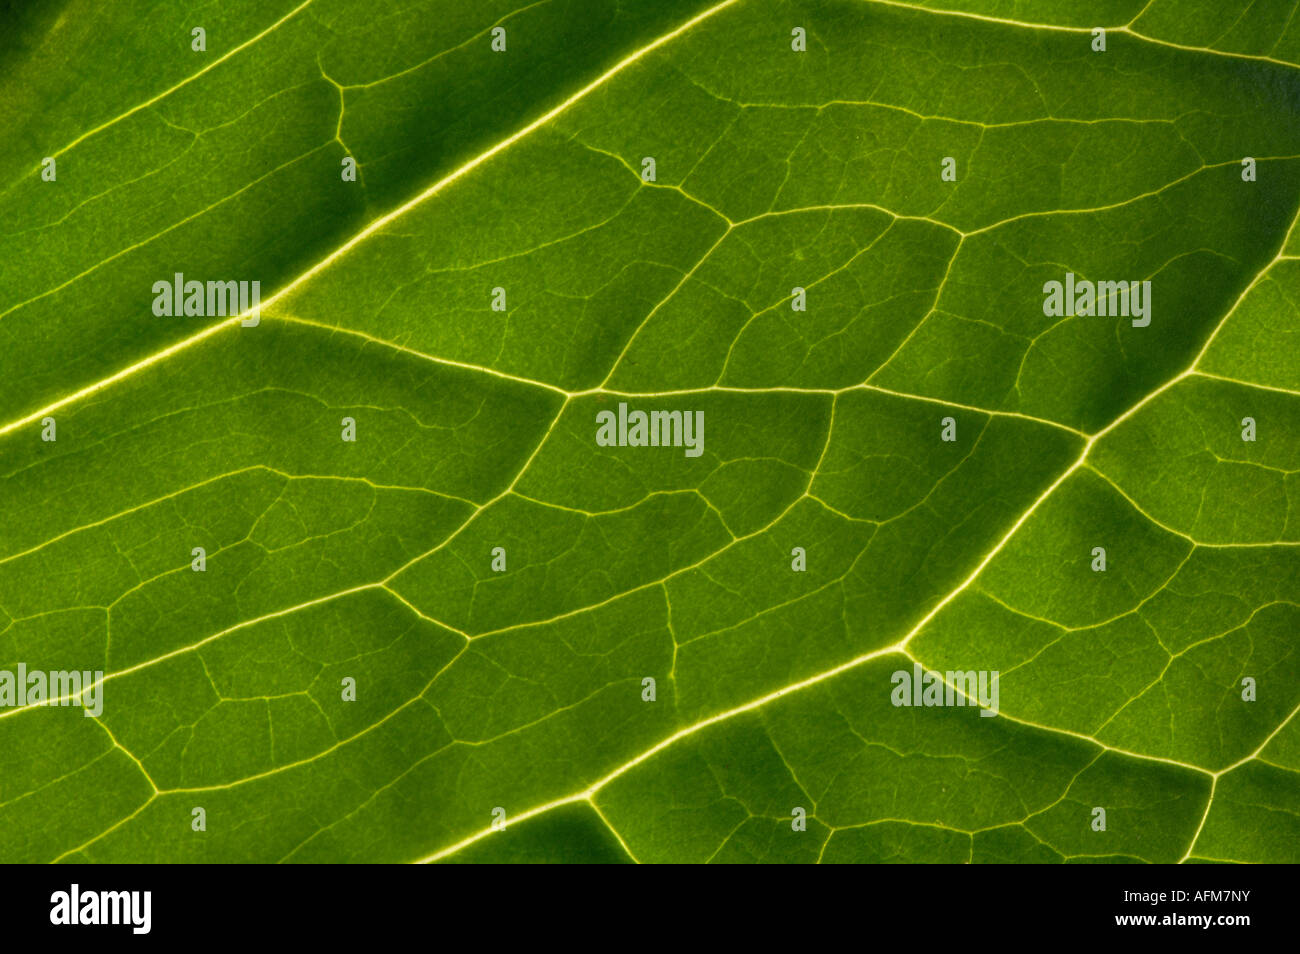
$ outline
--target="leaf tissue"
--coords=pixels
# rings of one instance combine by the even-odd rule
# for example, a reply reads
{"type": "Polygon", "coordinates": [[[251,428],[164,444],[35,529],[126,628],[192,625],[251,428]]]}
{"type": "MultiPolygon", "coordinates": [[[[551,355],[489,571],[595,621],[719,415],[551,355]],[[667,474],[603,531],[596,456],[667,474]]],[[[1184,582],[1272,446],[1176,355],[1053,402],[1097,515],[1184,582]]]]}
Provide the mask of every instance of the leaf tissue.
{"type": "Polygon", "coordinates": [[[0,39],[0,857],[8,862],[1300,862],[1300,137],[1300,23],[1292,4],[1166,0],[456,0],[163,0],[138,10],[86,0],[48,0],[7,12],[0,39]]]}

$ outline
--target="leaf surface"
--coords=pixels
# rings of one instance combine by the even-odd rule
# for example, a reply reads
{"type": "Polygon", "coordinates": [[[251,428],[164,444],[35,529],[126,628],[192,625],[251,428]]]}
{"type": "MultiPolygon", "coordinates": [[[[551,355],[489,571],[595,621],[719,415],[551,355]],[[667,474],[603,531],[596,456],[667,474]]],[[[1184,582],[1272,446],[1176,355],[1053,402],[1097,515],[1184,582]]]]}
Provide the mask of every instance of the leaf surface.
{"type": "Polygon", "coordinates": [[[0,669],[102,671],[103,715],[33,704],[0,708],[0,858],[11,861],[1270,862],[1300,860],[1300,457],[1300,237],[1299,24],[1273,6],[1168,0],[723,2],[329,3],[160,4],[133,20],[76,0],[28,9],[0,46],[0,121],[14,143],[0,158],[0,669]],[[261,319],[156,317],[150,287],[173,276],[262,281],[261,319]],[[596,415],[619,407],[703,413],[704,449],[599,446],[596,415]],[[1044,282],[1150,280],[1151,321],[1044,315],[1044,282]],[[999,710],[894,705],[894,673],[998,671],[999,710]]]}

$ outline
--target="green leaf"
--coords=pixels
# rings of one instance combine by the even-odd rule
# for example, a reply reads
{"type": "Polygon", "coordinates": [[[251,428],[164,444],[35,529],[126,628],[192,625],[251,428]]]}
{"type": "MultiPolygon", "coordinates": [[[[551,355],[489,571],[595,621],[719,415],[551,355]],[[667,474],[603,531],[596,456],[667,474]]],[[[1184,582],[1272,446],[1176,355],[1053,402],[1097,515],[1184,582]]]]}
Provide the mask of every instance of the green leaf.
{"type": "Polygon", "coordinates": [[[1278,5],[1173,0],[897,0],[460,3],[235,2],[199,8],[164,2],[137,16],[74,0],[27,7],[0,40],[0,362],[0,853],[4,861],[283,861],[1294,862],[1300,859],[1300,350],[1293,313],[1300,304],[1299,22],[1278,5]],[[1045,282],[1150,281],[1150,321],[1045,314],[1045,282]],[[261,282],[259,315],[157,316],[153,286],[181,272],[189,279],[261,282]],[[602,445],[596,424],[621,406],[703,416],[700,449],[602,445]],[[5,702],[5,672],[102,672],[83,697],[5,702]],[[916,666],[944,674],[949,705],[896,705],[916,666]],[[977,706],[961,673],[998,673],[998,696],[977,706]]]}

